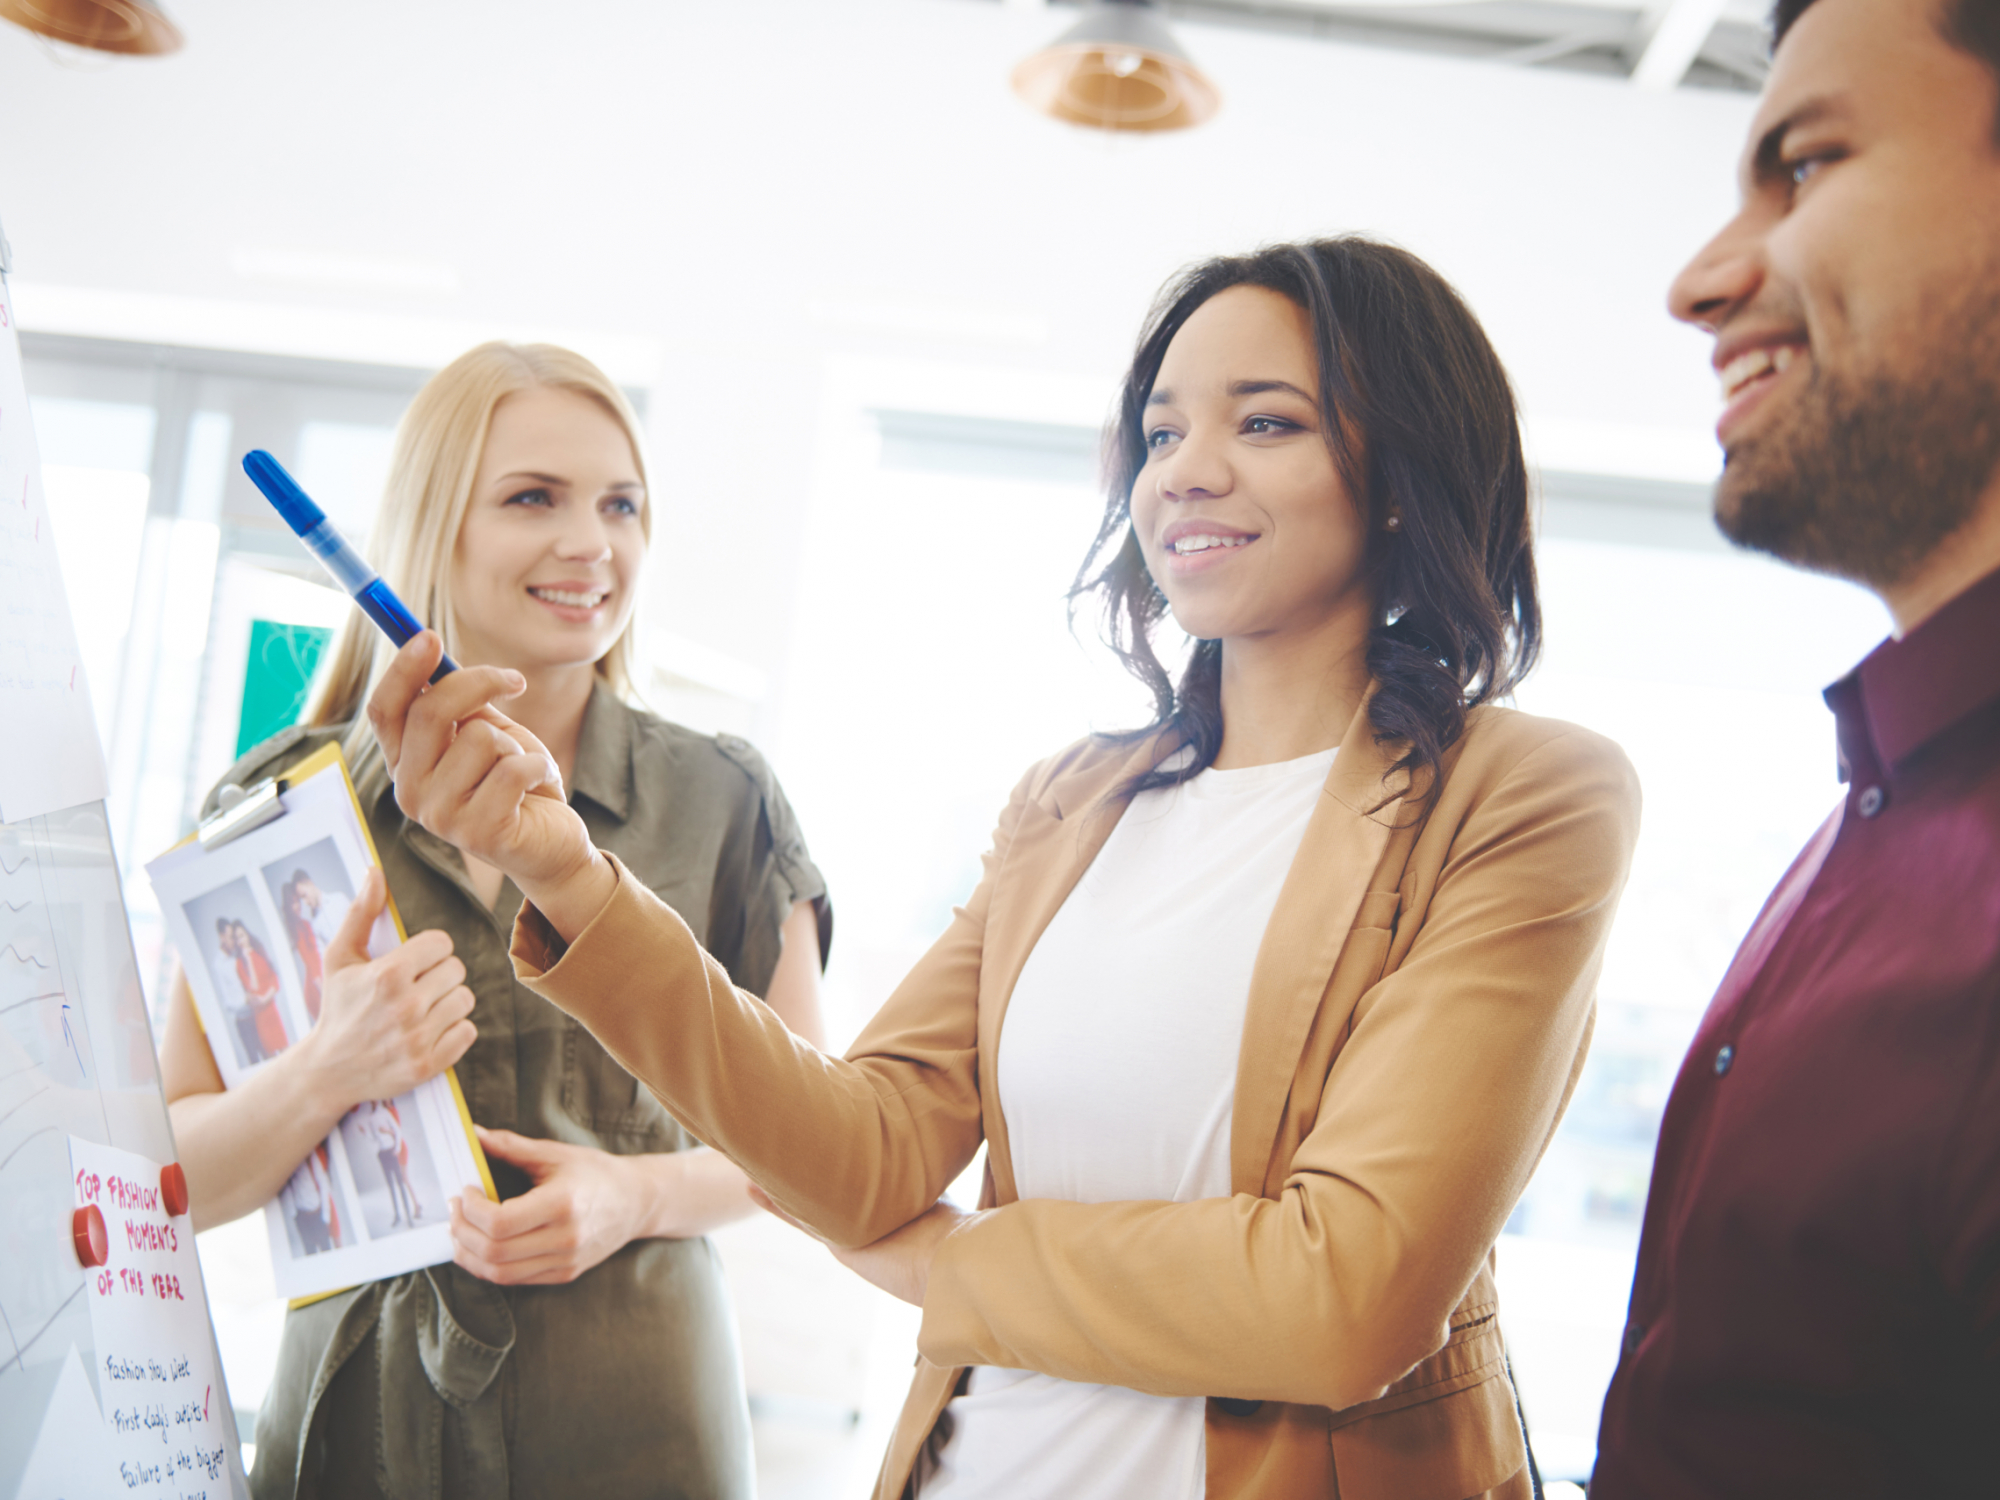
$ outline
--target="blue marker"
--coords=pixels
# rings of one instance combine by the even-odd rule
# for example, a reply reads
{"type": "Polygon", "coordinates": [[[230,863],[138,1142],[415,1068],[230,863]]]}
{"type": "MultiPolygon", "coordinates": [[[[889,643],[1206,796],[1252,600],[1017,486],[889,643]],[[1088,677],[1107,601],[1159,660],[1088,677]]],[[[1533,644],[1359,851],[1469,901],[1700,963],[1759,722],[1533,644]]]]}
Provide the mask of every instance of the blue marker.
{"type": "MultiPolygon", "coordinates": [[[[399,648],[424,628],[391,589],[341,534],[269,451],[253,450],[242,459],[245,472],[337,583],[399,648]]],[[[458,668],[446,654],[429,680],[434,683],[458,668]]]]}

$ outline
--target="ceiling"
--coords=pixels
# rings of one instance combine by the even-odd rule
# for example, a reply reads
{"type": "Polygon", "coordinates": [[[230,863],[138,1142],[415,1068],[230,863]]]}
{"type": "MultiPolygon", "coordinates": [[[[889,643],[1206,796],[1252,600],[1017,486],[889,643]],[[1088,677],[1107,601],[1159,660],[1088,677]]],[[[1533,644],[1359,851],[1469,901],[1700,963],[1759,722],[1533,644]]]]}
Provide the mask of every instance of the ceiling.
{"type": "MultiPolygon", "coordinates": [[[[1685,86],[1755,93],[1767,71],[1769,0],[1472,0],[1377,0],[1373,3],[1331,3],[1327,0],[1161,0],[1160,9],[1170,18],[1367,45],[1485,59],[1498,64],[1630,77],[1637,86],[1665,89],[1685,86]]],[[[1001,4],[1062,12],[1082,0],[998,0],[1001,4]]]]}

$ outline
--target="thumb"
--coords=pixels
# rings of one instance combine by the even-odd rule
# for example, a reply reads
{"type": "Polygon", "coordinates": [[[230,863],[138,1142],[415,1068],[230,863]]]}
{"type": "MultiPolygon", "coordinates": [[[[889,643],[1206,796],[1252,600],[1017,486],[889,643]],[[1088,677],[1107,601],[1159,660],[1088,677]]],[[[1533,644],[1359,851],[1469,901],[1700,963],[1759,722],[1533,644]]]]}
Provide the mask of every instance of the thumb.
{"type": "Polygon", "coordinates": [[[368,961],[368,937],[376,921],[385,909],[387,900],[386,882],[381,869],[373,868],[369,873],[358,895],[323,956],[323,970],[328,973],[368,961]]]}

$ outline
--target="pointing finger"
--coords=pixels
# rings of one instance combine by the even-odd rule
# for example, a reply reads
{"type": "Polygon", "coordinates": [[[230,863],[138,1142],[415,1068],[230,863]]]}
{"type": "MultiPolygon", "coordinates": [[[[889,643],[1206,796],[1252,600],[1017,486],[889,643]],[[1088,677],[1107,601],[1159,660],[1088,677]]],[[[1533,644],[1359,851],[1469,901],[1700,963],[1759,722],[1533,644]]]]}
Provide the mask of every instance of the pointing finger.
{"type": "Polygon", "coordinates": [[[366,712],[392,775],[400,763],[405,719],[444,654],[441,641],[435,633],[425,629],[404,645],[397,653],[369,701],[366,712]]]}
{"type": "Polygon", "coordinates": [[[329,974],[368,960],[367,946],[369,934],[386,905],[387,896],[385,879],[379,867],[371,868],[362,886],[324,955],[323,971],[329,974]]]}

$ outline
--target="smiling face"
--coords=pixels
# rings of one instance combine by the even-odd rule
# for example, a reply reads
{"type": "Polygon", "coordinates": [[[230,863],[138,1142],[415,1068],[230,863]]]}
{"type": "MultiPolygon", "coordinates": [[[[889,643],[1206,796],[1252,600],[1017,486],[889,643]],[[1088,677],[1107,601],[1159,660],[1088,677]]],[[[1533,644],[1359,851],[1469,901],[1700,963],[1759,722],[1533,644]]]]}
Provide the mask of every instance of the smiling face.
{"type": "Polygon", "coordinates": [[[1147,458],[1134,483],[1130,506],[1133,526],[1148,569],[1166,596],[1180,628],[1197,638],[1242,641],[1323,630],[1335,620],[1360,616],[1364,634],[1371,601],[1366,575],[1367,529],[1328,446],[1319,406],[1317,361],[1307,315],[1285,295],[1247,283],[1224,290],[1201,305],[1173,337],[1155,379],[1144,416],[1147,458]]]}
{"type": "Polygon", "coordinates": [[[1676,316],[1712,331],[1726,407],[1717,429],[1728,463],[1715,495],[1718,525],[1738,543],[1881,588],[1901,583],[1974,513],[2000,462],[2000,152],[1995,143],[1996,80],[1985,64],[1945,40],[1939,0],[1816,0],[1780,45],[1742,169],[1742,210],[1678,277],[1669,300],[1676,316]]]}
{"type": "Polygon", "coordinates": [[[568,390],[540,386],[508,396],[496,406],[452,562],[451,591],[460,655],[467,663],[505,666],[524,671],[593,663],[605,654],[630,619],[646,545],[641,519],[646,499],[632,447],[618,421],[598,402],[568,390]]]}

